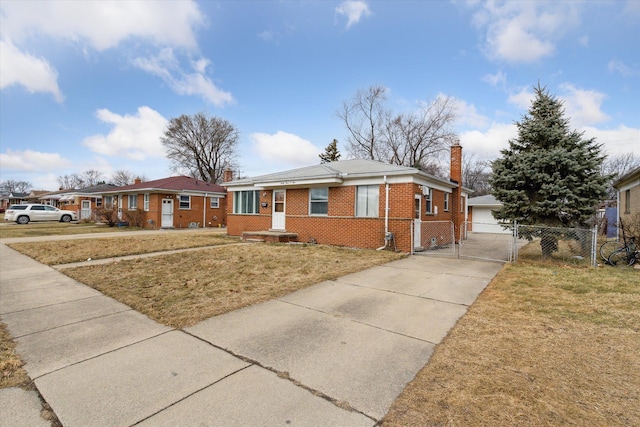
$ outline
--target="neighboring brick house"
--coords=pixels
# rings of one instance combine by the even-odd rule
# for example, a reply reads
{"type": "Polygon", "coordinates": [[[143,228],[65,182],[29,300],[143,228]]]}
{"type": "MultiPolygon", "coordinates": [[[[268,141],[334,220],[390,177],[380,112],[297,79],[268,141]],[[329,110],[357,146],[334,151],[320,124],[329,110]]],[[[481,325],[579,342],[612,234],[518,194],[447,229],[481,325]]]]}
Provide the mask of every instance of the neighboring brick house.
{"type": "Polygon", "coordinates": [[[636,168],[636,169],[618,179],[613,185],[617,192],[617,198],[618,214],[623,222],[630,222],[640,218],[640,168],[636,168]]]}
{"type": "Polygon", "coordinates": [[[228,192],[227,230],[229,235],[249,237],[257,232],[276,232],[289,235],[290,240],[351,247],[374,249],[384,246],[386,232],[393,233],[397,250],[408,252],[414,247],[422,246],[419,228],[423,221],[452,221],[456,227],[455,236],[459,235],[459,226],[465,220],[467,191],[462,188],[462,147],[456,142],[451,148],[451,180],[443,179],[413,168],[387,164],[370,160],[349,160],[326,163],[252,178],[235,180],[223,183],[228,192]]]}
{"type": "Polygon", "coordinates": [[[159,228],[220,227],[226,225],[226,190],[219,185],[185,176],[176,176],[156,180],[143,182],[137,178],[134,184],[118,187],[111,190],[102,192],[102,204],[104,209],[115,209],[120,220],[127,221],[127,213],[142,211],[144,216],[143,228],[159,228]]]}
{"type": "Polygon", "coordinates": [[[92,220],[97,220],[97,210],[102,208],[102,192],[111,190],[117,187],[112,184],[101,184],[93,186],[87,187],[81,189],[63,190],[40,197],[42,202],[46,202],[48,198],[56,203],[48,203],[56,206],[61,209],[73,211],[77,213],[79,219],[92,220]]]}

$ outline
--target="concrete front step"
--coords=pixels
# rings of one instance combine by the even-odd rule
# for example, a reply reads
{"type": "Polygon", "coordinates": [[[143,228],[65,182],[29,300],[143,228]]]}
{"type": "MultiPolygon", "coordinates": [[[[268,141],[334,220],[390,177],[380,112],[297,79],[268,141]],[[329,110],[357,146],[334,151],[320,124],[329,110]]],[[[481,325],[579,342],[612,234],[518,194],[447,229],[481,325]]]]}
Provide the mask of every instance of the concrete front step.
{"type": "Polygon", "coordinates": [[[258,242],[281,243],[296,242],[298,241],[298,237],[297,233],[293,233],[280,231],[247,231],[242,233],[242,240],[246,242],[258,242]]]}

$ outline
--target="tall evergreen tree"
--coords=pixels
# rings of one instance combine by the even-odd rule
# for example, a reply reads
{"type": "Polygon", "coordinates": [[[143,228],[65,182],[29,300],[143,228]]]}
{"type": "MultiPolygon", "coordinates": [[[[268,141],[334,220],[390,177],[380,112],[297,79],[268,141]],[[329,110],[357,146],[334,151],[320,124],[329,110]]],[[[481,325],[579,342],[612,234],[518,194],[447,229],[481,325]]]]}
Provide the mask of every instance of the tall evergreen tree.
{"type": "Polygon", "coordinates": [[[561,101],[550,95],[546,89],[539,86],[534,88],[536,96],[528,112],[517,125],[519,135],[514,139],[509,140],[509,147],[501,151],[502,157],[492,163],[491,187],[495,197],[503,203],[503,208],[494,212],[494,217],[500,220],[517,221],[523,224],[542,224],[554,227],[584,227],[594,215],[596,205],[606,194],[607,177],[600,173],[604,156],[594,138],[585,139],[582,133],[570,129],[561,101]]]}
{"type": "Polygon", "coordinates": [[[320,159],[321,159],[321,163],[326,163],[340,160],[341,155],[337,147],[338,140],[334,139],[326,148],[324,153],[319,155],[320,159]]]}

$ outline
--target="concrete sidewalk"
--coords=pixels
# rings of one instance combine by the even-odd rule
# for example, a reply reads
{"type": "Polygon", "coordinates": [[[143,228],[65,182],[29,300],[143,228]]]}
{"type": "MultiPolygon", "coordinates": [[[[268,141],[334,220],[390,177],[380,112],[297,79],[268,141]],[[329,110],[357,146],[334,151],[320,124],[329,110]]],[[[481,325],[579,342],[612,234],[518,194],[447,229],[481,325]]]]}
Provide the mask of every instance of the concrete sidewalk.
{"type": "MultiPolygon", "coordinates": [[[[25,367],[41,394],[65,426],[144,425],[338,425],[371,426],[382,418],[404,387],[428,361],[435,347],[499,270],[502,264],[488,262],[414,256],[310,287],[281,298],[212,318],[182,331],[163,326],[120,303],[0,244],[0,316],[17,342],[17,350],[27,363],[25,367]]],[[[5,408],[17,408],[9,393],[0,393],[0,426],[17,424],[5,418],[5,408]]]]}

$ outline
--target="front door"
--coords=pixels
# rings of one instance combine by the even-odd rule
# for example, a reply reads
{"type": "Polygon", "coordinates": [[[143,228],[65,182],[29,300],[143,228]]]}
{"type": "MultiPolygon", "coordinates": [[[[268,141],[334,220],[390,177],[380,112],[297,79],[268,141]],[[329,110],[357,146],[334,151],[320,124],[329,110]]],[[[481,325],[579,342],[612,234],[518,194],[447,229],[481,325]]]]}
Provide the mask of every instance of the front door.
{"type": "Polygon", "coordinates": [[[415,249],[422,249],[422,244],[421,239],[422,235],[421,230],[421,204],[422,196],[416,193],[414,200],[414,241],[413,245],[415,249]]]}
{"type": "Polygon", "coordinates": [[[273,195],[273,200],[272,207],[273,205],[272,220],[272,230],[285,230],[285,220],[286,198],[286,190],[274,190],[273,195]]]}
{"type": "Polygon", "coordinates": [[[81,203],[81,219],[91,219],[91,201],[89,200],[82,200],[81,203]]]}
{"type": "Polygon", "coordinates": [[[161,228],[173,228],[173,199],[162,199],[162,211],[161,224],[161,228]]]}

